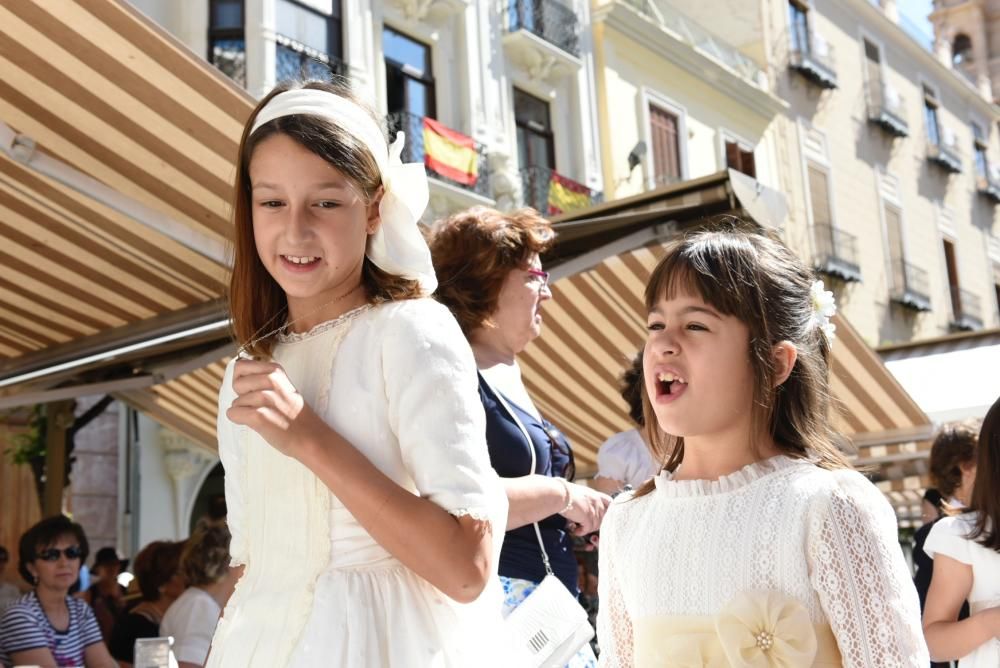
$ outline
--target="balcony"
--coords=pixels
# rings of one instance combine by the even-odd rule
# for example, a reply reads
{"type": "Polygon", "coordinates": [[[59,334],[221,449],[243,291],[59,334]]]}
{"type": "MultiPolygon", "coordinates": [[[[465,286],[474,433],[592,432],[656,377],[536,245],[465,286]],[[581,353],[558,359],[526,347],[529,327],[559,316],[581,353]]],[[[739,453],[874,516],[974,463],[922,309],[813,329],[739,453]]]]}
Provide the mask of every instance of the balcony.
{"type": "Polygon", "coordinates": [[[929,295],[929,284],[928,275],[926,271],[900,259],[893,259],[891,263],[891,271],[892,287],[890,297],[893,301],[909,309],[920,312],[931,311],[931,305],[929,295]]]}
{"type": "Polygon", "coordinates": [[[423,163],[429,177],[459,194],[464,192],[473,197],[458,198],[466,200],[465,206],[476,204],[492,204],[490,185],[490,170],[484,146],[473,139],[444,126],[433,119],[406,112],[396,112],[387,116],[388,133],[391,142],[400,130],[406,132],[406,140],[401,158],[404,163],[423,163]]]}
{"type": "Polygon", "coordinates": [[[793,30],[790,35],[789,46],[789,66],[814,83],[825,89],[837,89],[837,79],[834,49],[819,35],[811,31],[793,30]]]}
{"type": "Polygon", "coordinates": [[[574,11],[557,0],[510,0],[507,9],[507,31],[502,40],[508,58],[521,67],[534,79],[549,80],[560,78],[576,72],[583,65],[580,56],[580,22],[574,11]]]}
{"type": "Polygon", "coordinates": [[[942,141],[935,142],[929,138],[927,145],[927,159],[949,173],[956,174],[961,173],[962,169],[962,159],[957,147],[954,143],[947,144],[942,141]]]}
{"type": "Polygon", "coordinates": [[[246,88],[246,47],[244,39],[216,39],[211,46],[211,63],[241,87],[246,88]]]}
{"type": "Polygon", "coordinates": [[[561,175],[550,168],[535,166],[520,170],[523,205],[531,207],[545,215],[554,216],[588,207],[603,201],[603,194],[561,175]]]}
{"type": "Polygon", "coordinates": [[[949,326],[956,331],[972,331],[982,329],[983,325],[980,297],[953,284],[950,288],[952,303],[953,319],[949,326]]]}
{"type": "Polygon", "coordinates": [[[857,259],[857,237],[827,224],[816,224],[814,228],[816,247],[816,253],[814,257],[814,267],[819,272],[847,282],[859,282],[862,278],[857,259]]]}
{"type": "Polygon", "coordinates": [[[977,192],[990,200],[995,204],[1000,203],[1000,175],[997,174],[998,170],[992,166],[988,166],[984,173],[982,172],[977,175],[977,192]]]}
{"type": "Polygon", "coordinates": [[[344,82],[349,78],[349,69],[346,63],[338,58],[314,49],[288,37],[279,34],[275,36],[276,50],[276,81],[311,79],[344,82]]]}
{"type": "Polygon", "coordinates": [[[876,124],[893,137],[906,137],[908,133],[908,125],[905,113],[905,100],[894,88],[883,82],[876,80],[866,83],[866,96],[869,122],[876,124]]]}

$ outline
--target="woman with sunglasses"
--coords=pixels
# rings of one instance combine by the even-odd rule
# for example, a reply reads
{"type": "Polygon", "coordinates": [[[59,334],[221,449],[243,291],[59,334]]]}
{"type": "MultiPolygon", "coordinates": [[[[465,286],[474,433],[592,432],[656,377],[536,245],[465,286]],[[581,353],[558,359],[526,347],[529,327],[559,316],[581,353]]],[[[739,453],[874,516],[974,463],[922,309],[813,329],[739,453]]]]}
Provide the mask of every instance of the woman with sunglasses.
{"type": "Polygon", "coordinates": [[[0,661],[4,666],[33,665],[45,668],[56,666],[85,666],[89,668],[110,668],[116,665],[103,641],[95,616],[86,601],[69,596],[70,589],[78,579],[81,564],[88,556],[88,544],[83,528],[63,515],[45,518],[27,530],[20,539],[18,572],[34,588],[5,610],[0,620],[0,661]]]}
{"type": "MultiPolygon", "coordinates": [[[[533,524],[537,522],[553,572],[575,597],[578,593],[578,566],[573,550],[573,535],[581,536],[597,531],[611,497],[572,482],[575,471],[573,454],[565,437],[539,413],[523,384],[516,356],[541,333],[542,307],[552,296],[539,256],[553,245],[554,236],[550,223],[530,208],[508,214],[478,206],[436,223],[429,242],[439,282],[436,298],[451,309],[470,343],[479,369],[480,393],[487,417],[487,441],[492,465],[503,480],[509,503],[508,521],[498,569],[505,593],[505,616],[525,599],[547,574],[533,524]]],[[[589,644],[569,663],[570,667],[597,665],[589,644]]]]}

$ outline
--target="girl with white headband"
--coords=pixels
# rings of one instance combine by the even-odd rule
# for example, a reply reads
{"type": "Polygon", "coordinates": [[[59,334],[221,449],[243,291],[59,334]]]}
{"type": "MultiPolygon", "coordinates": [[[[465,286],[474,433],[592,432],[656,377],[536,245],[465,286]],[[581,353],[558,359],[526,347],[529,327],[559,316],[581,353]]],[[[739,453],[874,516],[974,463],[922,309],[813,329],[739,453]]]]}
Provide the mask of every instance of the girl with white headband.
{"type": "Polygon", "coordinates": [[[474,358],[449,310],[428,298],[437,286],[430,255],[416,223],[429,198],[423,164],[401,164],[402,132],[389,148],[372,115],[336,86],[312,81],[301,88],[280,87],[264,98],[250,117],[240,147],[234,206],[235,252],[230,301],[240,355],[227,367],[219,402],[219,452],[224,466],[233,562],[246,568],[216,630],[208,666],[468,667],[500,663],[500,593],[494,582],[507,508],[503,490],[489,463],[474,358]]]}

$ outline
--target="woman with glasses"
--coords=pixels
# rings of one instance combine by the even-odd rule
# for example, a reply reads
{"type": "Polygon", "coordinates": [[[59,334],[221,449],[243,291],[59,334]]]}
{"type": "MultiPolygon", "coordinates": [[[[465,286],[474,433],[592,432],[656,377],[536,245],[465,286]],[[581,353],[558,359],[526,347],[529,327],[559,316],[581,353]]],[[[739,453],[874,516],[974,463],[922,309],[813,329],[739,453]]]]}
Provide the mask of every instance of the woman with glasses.
{"type": "Polygon", "coordinates": [[[59,666],[114,667],[115,663],[103,641],[95,616],[85,601],[69,596],[70,589],[78,579],[81,564],[88,554],[88,543],[82,527],[64,516],[59,515],[44,519],[27,530],[20,539],[18,572],[34,588],[5,610],[0,620],[0,661],[5,666],[20,665],[59,666]]]}
{"type": "MultiPolygon", "coordinates": [[[[574,595],[578,595],[578,566],[573,550],[573,538],[597,531],[611,497],[572,482],[575,471],[573,454],[565,437],[541,415],[524,386],[516,356],[541,333],[543,303],[553,297],[539,256],[553,245],[554,235],[550,224],[531,208],[507,214],[478,206],[436,223],[429,242],[439,282],[436,298],[451,309],[470,343],[479,369],[480,393],[487,417],[487,439],[491,463],[502,479],[509,502],[507,530],[500,557],[499,572],[505,594],[505,616],[522,602],[547,575],[533,523],[537,523],[554,573],[574,595]]],[[[597,665],[589,644],[570,662],[571,666],[597,665]]]]}

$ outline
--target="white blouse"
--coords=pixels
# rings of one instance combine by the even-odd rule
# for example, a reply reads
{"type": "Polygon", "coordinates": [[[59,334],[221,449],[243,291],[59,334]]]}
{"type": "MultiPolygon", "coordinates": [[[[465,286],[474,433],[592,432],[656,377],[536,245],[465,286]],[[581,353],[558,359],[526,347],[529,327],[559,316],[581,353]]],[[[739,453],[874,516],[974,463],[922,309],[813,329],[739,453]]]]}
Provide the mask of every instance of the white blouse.
{"type": "MultiPolygon", "coordinates": [[[[834,655],[838,649],[845,667],[928,666],[929,658],[922,632],[918,598],[897,539],[896,517],[882,493],[860,474],[851,470],[827,471],[803,460],[778,455],[716,480],[675,480],[665,471],[654,478],[655,490],[639,499],[629,492],[617,498],[603,521],[600,556],[600,608],[598,627],[602,666],[613,668],[641,665],[665,640],[640,634],[650,620],[668,620],[661,631],[689,619],[717,620],[739,600],[738,616],[746,610],[745,593],[772,593],[801,611],[799,628],[812,626],[826,633],[834,655]]],[[[758,641],[772,652],[770,634],[758,641]]]]}
{"type": "Polygon", "coordinates": [[[598,476],[619,481],[637,488],[644,482],[658,473],[660,466],[653,456],[638,430],[634,429],[612,435],[600,446],[597,457],[598,465],[598,476]]]}
{"type": "MultiPolygon", "coordinates": [[[[968,538],[974,529],[977,516],[974,512],[943,518],[934,524],[925,542],[924,551],[931,558],[942,554],[972,567],[973,580],[968,599],[970,611],[974,614],[988,608],[1000,606],[1000,554],[968,538]]],[[[1000,638],[992,638],[958,661],[962,668],[995,668],[1000,665],[1000,638]]]]}
{"type": "Polygon", "coordinates": [[[493,575],[479,601],[464,606],[451,600],[379,545],[336,496],[308,468],[270,446],[252,430],[229,422],[224,413],[235,397],[230,364],[220,393],[219,448],[224,468],[233,564],[247,565],[215,633],[209,667],[282,666],[420,667],[450,668],[499,663],[502,594],[496,572],[507,509],[505,492],[489,462],[485,438],[485,419],[472,352],[449,310],[431,299],[418,299],[360,308],[303,334],[284,337],[272,354],[311,408],[384,474],[402,487],[457,516],[469,515],[490,521],[493,528],[493,575]]]}

